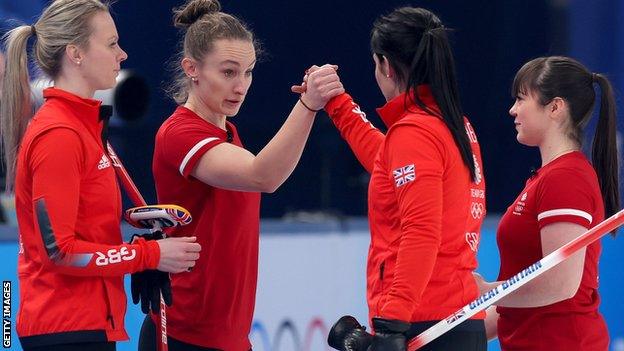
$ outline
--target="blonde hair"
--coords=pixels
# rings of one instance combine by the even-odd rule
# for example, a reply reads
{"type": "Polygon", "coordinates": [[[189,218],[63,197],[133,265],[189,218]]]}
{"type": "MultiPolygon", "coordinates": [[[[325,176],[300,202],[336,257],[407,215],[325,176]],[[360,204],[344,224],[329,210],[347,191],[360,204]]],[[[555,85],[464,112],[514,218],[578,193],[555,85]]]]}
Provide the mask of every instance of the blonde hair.
{"type": "Polygon", "coordinates": [[[91,34],[90,20],[95,13],[102,11],[109,11],[108,5],[98,0],[56,0],[45,9],[36,23],[31,26],[20,26],[8,32],[3,39],[6,50],[6,61],[0,109],[0,133],[6,166],[6,190],[12,190],[14,185],[16,158],[17,153],[25,128],[33,114],[29,81],[27,45],[28,40],[31,36],[35,36],[32,52],[33,59],[41,71],[54,81],[62,69],[62,59],[67,45],[72,44],[81,47],[85,47],[91,34]]]}
{"type": "Polygon", "coordinates": [[[174,14],[173,22],[175,27],[185,30],[182,52],[177,55],[178,59],[175,63],[174,69],[176,77],[171,87],[167,89],[169,93],[178,104],[184,104],[188,98],[188,93],[192,83],[180,66],[179,61],[184,57],[188,57],[202,63],[204,56],[212,51],[215,41],[222,39],[240,40],[252,42],[256,49],[256,55],[260,52],[259,44],[254,39],[253,34],[240,19],[227,13],[221,12],[221,6],[218,0],[189,0],[186,4],[173,10],[174,14]]]}

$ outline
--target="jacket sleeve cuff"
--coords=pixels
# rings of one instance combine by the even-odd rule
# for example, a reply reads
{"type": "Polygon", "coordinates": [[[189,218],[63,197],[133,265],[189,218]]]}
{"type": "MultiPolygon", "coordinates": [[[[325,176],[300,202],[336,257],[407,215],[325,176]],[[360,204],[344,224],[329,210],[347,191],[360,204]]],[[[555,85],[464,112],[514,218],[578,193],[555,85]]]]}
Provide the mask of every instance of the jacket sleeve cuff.
{"type": "Polygon", "coordinates": [[[156,269],[160,260],[160,246],[156,240],[151,240],[147,241],[143,238],[137,238],[134,243],[140,246],[143,253],[142,267],[139,267],[139,271],[149,269],[156,269]]]}
{"type": "Polygon", "coordinates": [[[343,105],[343,104],[351,102],[353,100],[351,96],[350,95],[346,93],[342,93],[342,94],[336,96],[330,99],[324,108],[325,110],[331,118],[335,118],[333,117],[336,116],[337,112],[343,105]]]}

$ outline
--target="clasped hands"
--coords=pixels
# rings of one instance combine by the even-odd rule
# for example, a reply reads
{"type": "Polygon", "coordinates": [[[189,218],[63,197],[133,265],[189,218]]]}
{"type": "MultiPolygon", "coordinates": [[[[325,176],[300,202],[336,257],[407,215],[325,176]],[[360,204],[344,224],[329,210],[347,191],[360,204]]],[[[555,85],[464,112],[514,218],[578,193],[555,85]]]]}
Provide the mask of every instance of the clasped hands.
{"type": "Polygon", "coordinates": [[[305,106],[311,110],[322,110],[330,99],[345,92],[344,88],[337,73],[338,65],[326,64],[321,67],[314,65],[306,70],[300,85],[293,85],[290,90],[295,93],[300,94],[300,98],[305,106]]]}

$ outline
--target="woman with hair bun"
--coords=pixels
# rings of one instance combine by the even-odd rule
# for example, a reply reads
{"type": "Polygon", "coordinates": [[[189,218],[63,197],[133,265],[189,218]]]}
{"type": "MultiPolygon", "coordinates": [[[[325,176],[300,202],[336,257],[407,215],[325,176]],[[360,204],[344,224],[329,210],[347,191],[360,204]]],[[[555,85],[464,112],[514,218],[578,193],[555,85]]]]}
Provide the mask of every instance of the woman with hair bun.
{"type": "Polygon", "coordinates": [[[172,273],[182,272],[193,266],[200,249],[194,238],[173,238],[146,242],[142,237],[131,244],[123,244],[120,226],[121,197],[112,163],[104,145],[105,125],[100,116],[101,101],[93,100],[95,91],[109,89],[115,85],[120,65],[128,57],[118,44],[119,37],[108,7],[98,0],[57,0],[50,3],[33,26],[20,26],[10,31],[5,38],[7,62],[4,74],[0,113],[2,138],[7,173],[6,184],[8,190],[14,190],[19,231],[20,249],[18,256],[18,270],[20,302],[17,318],[17,332],[23,351],[115,350],[116,342],[129,339],[123,325],[127,304],[123,284],[123,274],[154,269],[172,273]],[[45,102],[33,117],[29,82],[27,44],[31,37],[35,64],[53,81],[54,86],[43,91],[45,102]]]}
{"type": "MultiPolygon", "coordinates": [[[[336,66],[326,65],[310,75],[307,90],[296,103],[282,126],[266,146],[255,156],[244,148],[236,128],[228,119],[237,114],[249,90],[256,61],[256,43],[250,30],[237,18],[222,11],[217,0],[193,0],[174,10],[174,24],[185,31],[178,79],[173,86],[172,96],[179,105],[157,132],[153,164],[153,171],[159,201],[179,204],[193,213],[194,221],[189,226],[174,229],[170,236],[196,235],[204,250],[193,271],[172,277],[173,304],[167,313],[169,350],[212,350],[245,351],[252,349],[249,338],[255,302],[258,262],[260,192],[275,192],[292,172],[302,153],[316,114],[330,98],[344,91],[336,73],[336,66]]],[[[143,324],[139,350],[155,350],[155,323],[148,317],[143,324]]]]}

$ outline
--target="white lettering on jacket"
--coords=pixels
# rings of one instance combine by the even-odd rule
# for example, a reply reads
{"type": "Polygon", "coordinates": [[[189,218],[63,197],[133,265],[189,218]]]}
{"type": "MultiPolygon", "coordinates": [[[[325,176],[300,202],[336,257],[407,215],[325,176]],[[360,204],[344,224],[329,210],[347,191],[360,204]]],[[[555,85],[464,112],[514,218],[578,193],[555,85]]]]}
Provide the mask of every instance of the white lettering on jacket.
{"type": "Polygon", "coordinates": [[[120,263],[122,261],[130,261],[136,257],[136,250],[132,248],[129,252],[127,247],[122,246],[119,251],[116,249],[111,249],[107,251],[106,255],[100,252],[95,252],[98,257],[96,259],[96,265],[99,266],[104,266],[104,265],[120,263]]]}

